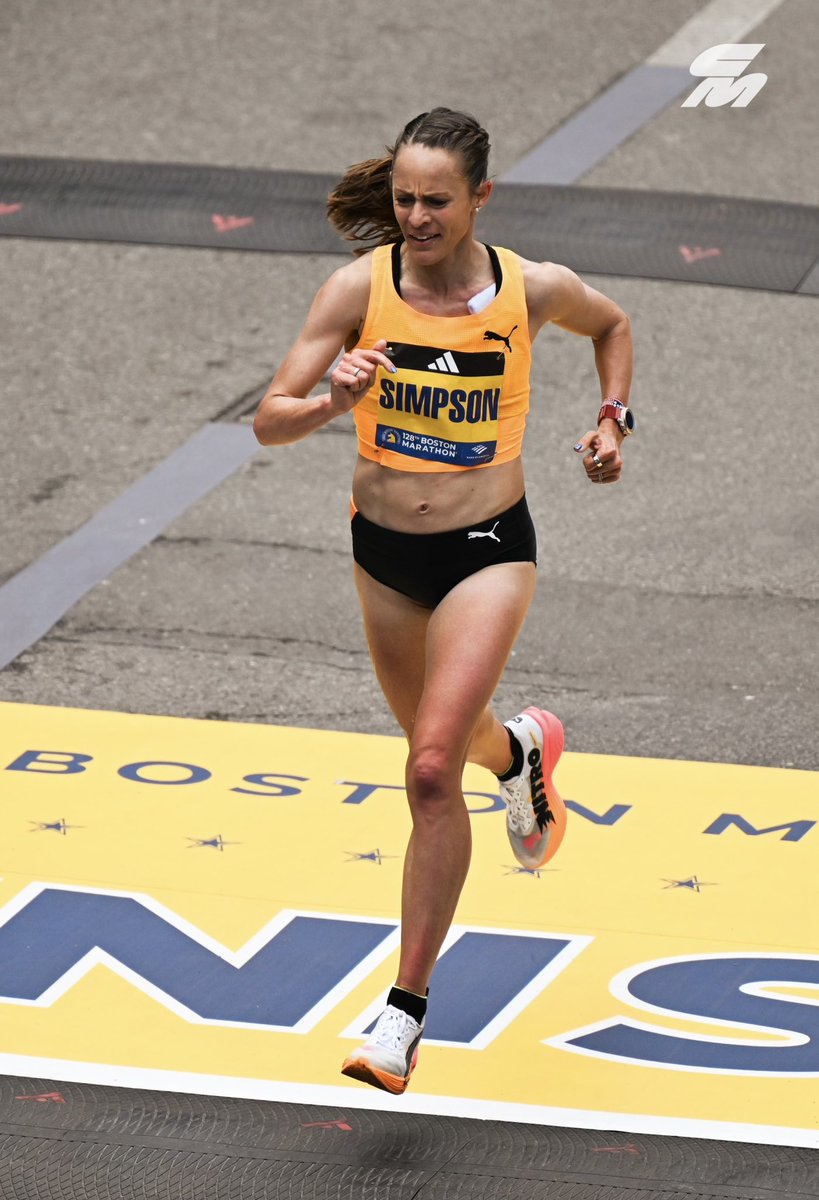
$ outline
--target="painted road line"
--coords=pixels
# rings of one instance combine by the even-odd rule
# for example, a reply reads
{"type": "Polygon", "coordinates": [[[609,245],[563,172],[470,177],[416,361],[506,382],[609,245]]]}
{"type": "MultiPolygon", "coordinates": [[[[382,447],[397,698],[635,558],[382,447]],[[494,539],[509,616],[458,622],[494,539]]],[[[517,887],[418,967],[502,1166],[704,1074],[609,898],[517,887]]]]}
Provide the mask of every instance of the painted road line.
{"type": "Polygon", "coordinates": [[[641,64],[619,80],[536,147],[501,178],[504,183],[564,185],[575,183],[667,106],[690,85],[691,77],[687,68],[641,64]]]}
{"type": "Polygon", "coordinates": [[[672,67],[688,66],[699,53],[714,45],[737,42],[743,38],[782,4],[784,0],[713,0],[687,22],[646,61],[654,65],[672,67]]]}
{"type": "Polygon", "coordinates": [[[500,179],[504,183],[571,184],[577,181],[682,94],[693,82],[689,67],[694,58],[712,45],[738,41],[781,4],[784,0],[713,0],[704,9],[684,25],[645,62],[630,71],[538,145],[500,179]]]}
{"type": "Polygon", "coordinates": [[[46,633],[86,593],[159,535],[171,522],[238,469],[260,448],[248,426],[210,423],[196,432],[191,438],[82,526],[0,587],[0,670],[46,633]]]}

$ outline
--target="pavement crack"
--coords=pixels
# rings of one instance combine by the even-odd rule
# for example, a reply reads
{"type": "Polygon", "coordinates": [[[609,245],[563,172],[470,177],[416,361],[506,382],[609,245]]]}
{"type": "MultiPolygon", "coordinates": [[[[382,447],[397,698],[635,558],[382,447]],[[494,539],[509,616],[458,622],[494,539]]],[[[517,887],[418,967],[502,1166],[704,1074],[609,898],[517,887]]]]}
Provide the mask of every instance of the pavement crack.
{"type": "Polygon", "coordinates": [[[349,550],[333,547],[316,547],[295,543],[233,537],[215,537],[211,535],[160,535],[154,540],[156,544],[183,544],[196,546],[221,544],[262,548],[272,550],[286,550],[311,553],[319,555],[329,554],[347,558],[351,556],[349,550]]]}
{"type": "MultiPolygon", "coordinates": [[[[770,600],[792,604],[804,610],[810,611],[819,605],[819,597],[798,594],[771,587],[729,587],[704,591],[698,591],[659,586],[653,583],[610,584],[608,594],[617,593],[646,597],[668,598],[674,600],[688,600],[696,602],[744,601],[748,602],[770,600]]],[[[589,585],[589,581],[583,578],[568,575],[562,577],[558,582],[584,588],[589,585]]],[[[815,586],[815,581],[809,580],[807,586],[815,586]]]]}
{"type": "Polygon", "coordinates": [[[226,645],[235,644],[251,646],[255,643],[266,643],[270,649],[249,649],[250,657],[276,658],[275,647],[293,647],[369,660],[367,648],[339,646],[325,641],[294,636],[246,633],[227,633],[197,629],[188,626],[157,629],[147,632],[139,627],[88,624],[77,628],[71,633],[52,633],[47,640],[69,644],[80,644],[87,638],[93,638],[101,644],[126,646],[133,645],[149,645],[161,650],[190,648],[190,639],[201,639],[207,642],[219,642],[220,646],[207,646],[212,652],[227,654],[226,645]],[[184,639],[184,644],[168,645],[166,640],[173,637],[184,639]]]}

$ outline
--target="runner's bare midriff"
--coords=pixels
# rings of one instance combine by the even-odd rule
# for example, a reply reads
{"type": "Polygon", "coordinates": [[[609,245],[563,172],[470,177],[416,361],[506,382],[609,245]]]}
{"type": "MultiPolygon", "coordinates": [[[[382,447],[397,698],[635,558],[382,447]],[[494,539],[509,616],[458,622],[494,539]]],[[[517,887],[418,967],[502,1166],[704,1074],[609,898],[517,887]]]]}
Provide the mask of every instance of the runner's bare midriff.
{"type": "Polygon", "coordinates": [[[398,471],[359,456],[353,482],[353,501],[367,519],[385,528],[407,533],[435,533],[458,528],[493,517],[514,505],[524,494],[524,476],[520,457],[504,464],[467,470],[424,473],[398,471]]]}

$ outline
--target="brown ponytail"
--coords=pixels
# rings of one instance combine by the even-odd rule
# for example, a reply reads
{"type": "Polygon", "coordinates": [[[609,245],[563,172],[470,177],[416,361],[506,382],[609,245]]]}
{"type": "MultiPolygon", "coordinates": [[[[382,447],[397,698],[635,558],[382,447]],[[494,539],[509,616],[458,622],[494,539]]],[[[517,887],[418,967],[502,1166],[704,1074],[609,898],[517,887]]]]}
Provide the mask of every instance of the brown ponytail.
{"type": "Polygon", "coordinates": [[[414,118],[407,124],[394,145],[383,158],[367,160],[351,167],[328,197],[327,212],[329,221],[347,240],[366,244],[354,252],[360,254],[374,246],[388,244],[400,237],[400,229],[395,218],[392,198],[391,175],[394,158],[401,146],[412,144],[420,144],[457,153],[460,157],[465,177],[474,193],[488,176],[489,139],[486,133],[473,116],[439,107],[414,118]]]}
{"type": "Polygon", "coordinates": [[[390,151],[384,158],[370,159],[352,166],[330,194],[327,201],[327,215],[330,222],[347,240],[368,243],[359,253],[375,245],[388,244],[401,235],[395,218],[392,200],[391,177],[393,155],[390,151]]]}

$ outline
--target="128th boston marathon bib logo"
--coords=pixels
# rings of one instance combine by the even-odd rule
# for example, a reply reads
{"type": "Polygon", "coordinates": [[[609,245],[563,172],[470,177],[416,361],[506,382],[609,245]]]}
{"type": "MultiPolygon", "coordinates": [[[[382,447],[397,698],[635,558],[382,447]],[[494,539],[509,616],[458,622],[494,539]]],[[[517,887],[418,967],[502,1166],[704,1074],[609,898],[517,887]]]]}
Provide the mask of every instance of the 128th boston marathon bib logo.
{"type": "Polygon", "coordinates": [[[378,403],[386,422],[377,424],[376,445],[400,454],[463,467],[483,465],[492,462],[496,454],[499,415],[505,362],[503,351],[466,352],[407,344],[392,344],[389,351],[398,373],[381,379],[378,403]]]}

